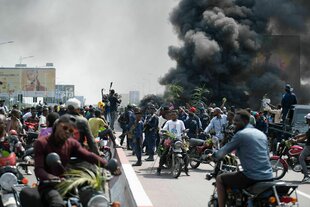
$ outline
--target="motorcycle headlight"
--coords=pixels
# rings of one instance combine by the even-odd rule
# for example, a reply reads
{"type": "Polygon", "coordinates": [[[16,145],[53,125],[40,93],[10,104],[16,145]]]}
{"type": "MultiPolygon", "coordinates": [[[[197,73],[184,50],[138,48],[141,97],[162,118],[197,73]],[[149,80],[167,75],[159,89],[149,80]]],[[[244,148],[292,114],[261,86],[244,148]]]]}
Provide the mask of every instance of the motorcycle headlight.
{"type": "Polygon", "coordinates": [[[181,141],[176,141],[174,145],[175,148],[178,149],[182,148],[183,145],[181,141]]]}
{"type": "Polygon", "coordinates": [[[109,202],[105,196],[101,195],[96,195],[92,197],[89,201],[87,205],[89,207],[107,207],[109,206],[109,202]]]}
{"type": "Polygon", "coordinates": [[[18,184],[18,181],[16,176],[12,173],[11,173],[7,172],[9,173],[4,173],[0,178],[0,185],[3,189],[7,191],[11,191],[13,186],[14,185],[18,184]]]}

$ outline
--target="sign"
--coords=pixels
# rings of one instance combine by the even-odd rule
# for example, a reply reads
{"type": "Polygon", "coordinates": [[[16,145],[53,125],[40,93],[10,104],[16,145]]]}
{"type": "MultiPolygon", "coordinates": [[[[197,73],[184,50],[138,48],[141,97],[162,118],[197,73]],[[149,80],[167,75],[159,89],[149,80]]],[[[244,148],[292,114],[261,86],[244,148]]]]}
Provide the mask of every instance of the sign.
{"type": "Polygon", "coordinates": [[[0,84],[0,95],[8,97],[11,96],[17,96],[19,93],[26,97],[53,97],[55,94],[55,68],[0,68],[0,84]]]}

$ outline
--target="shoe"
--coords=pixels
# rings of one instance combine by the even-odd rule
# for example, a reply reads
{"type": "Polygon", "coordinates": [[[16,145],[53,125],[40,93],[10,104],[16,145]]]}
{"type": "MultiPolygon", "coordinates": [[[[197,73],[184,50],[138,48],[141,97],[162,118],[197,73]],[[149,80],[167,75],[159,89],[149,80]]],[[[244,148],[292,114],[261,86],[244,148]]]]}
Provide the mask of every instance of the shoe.
{"type": "Polygon", "coordinates": [[[142,165],[142,161],[139,162],[138,160],[136,163],[132,164],[132,166],[141,166],[142,165]]]}
{"type": "Polygon", "coordinates": [[[154,158],[153,157],[149,157],[144,160],[146,161],[154,161],[154,158]]]}
{"type": "Polygon", "coordinates": [[[161,170],[159,169],[157,169],[156,175],[159,176],[161,175],[161,170]]]}
{"type": "Polygon", "coordinates": [[[122,148],[122,146],[117,144],[116,143],[115,148],[122,148]]]}
{"type": "Polygon", "coordinates": [[[303,180],[300,182],[305,183],[310,183],[310,176],[304,176],[303,180]]]}
{"type": "Polygon", "coordinates": [[[188,172],[188,169],[186,169],[184,170],[186,175],[189,176],[190,176],[188,172]]]}
{"type": "Polygon", "coordinates": [[[25,173],[28,175],[32,175],[32,172],[30,170],[26,170],[25,173]]]}

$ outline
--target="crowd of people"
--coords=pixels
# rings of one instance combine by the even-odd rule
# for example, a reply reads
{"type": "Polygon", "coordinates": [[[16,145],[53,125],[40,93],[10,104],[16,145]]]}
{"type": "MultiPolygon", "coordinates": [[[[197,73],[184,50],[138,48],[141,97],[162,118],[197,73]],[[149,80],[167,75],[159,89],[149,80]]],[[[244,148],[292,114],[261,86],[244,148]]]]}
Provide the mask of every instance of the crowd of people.
{"type": "MultiPolygon", "coordinates": [[[[76,140],[69,143],[75,148],[84,150],[76,152],[83,157],[88,156],[90,162],[100,161],[101,165],[106,165],[106,161],[100,158],[100,152],[94,138],[109,138],[115,147],[122,147],[126,140],[127,147],[137,158],[137,162],[132,166],[141,166],[143,152],[148,156],[144,161],[153,162],[160,145],[160,130],[166,130],[175,135],[177,139],[181,139],[182,134],[186,130],[189,138],[203,138],[207,134],[212,134],[213,142],[218,152],[214,154],[214,158],[222,157],[233,150],[237,150],[242,166],[246,170],[242,175],[238,174],[220,176],[217,180],[218,186],[233,185],[240,185],[244,186],[259,181],[254,179],[261,175],[258,180],[267,180],[272,178],[272,170],[269,162],[268,151],[268,140],[267,136],[269,123],[279,123],[284,122],[288,109],[297,102],[296,96],[292,93],[292,88],[286,84],[282,103],[275,107],[268,103],[259,111],[254,111],[249,108],[244,110],[225,106],[226,98],[220,107],[211,102],[208,106],[202,102],[193,106],[189,105],[177,107],[170,103],[159,106],[149,103],[144,109],[130,103],[122,113],[118,114],[118,107],[121,102],[120,98],[113,89],[106,95],[102,93],[102,99],[97,106],[90,105],[82,107],[80,101],[74,98],[70,99],[64,104],[49,106],[40,104],[20,111],[16,105],[10,110],[5,106],[4,102],[0,100],[1,130],[1,141],[12,134],[17,135],[19,143],[25,145],[23,137],[30,130],[38,132],[37,149],[48,144],[39,138],[49,137],[56,148],[64,145],[71,136],[76,140]],[[121,129],[120,146],[116,141],[114,128],[116,119],[121,129]],[[245,145],[261,146],[251,150],[252,160],[249,161],[248,157],[243,155],[252,149],[241,147],[245,145]],[[243,181],[239,183],[232,183],[228,181],[236,176],[243,181]],[[258,169],[252,165],[263,166],[258,169]],[[55,127],[61,125],[61,129],[55,127]],[[87,153],[84,149],[88,149],[87,153]]],[[[303,159],[309,155],[309,131],[304,135],[296,136],[297,141],[308,139],[303,155],[303,159]]],[[[35,158],[39,164],[36,168],[36,174],[42,177],[46,176],[40,169],[43,161],[35,158]]],[[[160,176],[165,153],[163,153],[156,173],[160,176]]],[[[51,188],[50,191],[42,191],[47,200],[55,192],[51,188]]],[[[304,170],[304,182],[309,180],[308,170],[304,170]]],[[[223,188],[219,187],[219,198],[224,196],[223,188]]],[[[45,150],[36,150],[36,157],[45,150]]],[[[189,175],[186,163],[184,172],[189,175]]],[[[308,125],[310,122],[310,115],[307,115],[308,125]]]]}

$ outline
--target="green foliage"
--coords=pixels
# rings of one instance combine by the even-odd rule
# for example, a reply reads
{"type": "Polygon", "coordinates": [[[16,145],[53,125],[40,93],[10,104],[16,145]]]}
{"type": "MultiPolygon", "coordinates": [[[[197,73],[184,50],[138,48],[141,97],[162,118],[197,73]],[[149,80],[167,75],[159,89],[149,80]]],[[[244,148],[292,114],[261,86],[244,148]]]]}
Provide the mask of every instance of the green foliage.
{"type": "Polygon", "coordinates": [[[200,87],[196,87],[193,92],[192,99],[193,104],[197,104],[202,101],[203,102],[207,101],[206,100],[206,95],[210,92],[205,85],[204,85],[200,87]]]}
{"type": "Polygon", "coordinates": [[[71,169],[65,172],[64,175],[66,179],[62,182],[60,183],[56,186],[61,195],[64,196],[73,189],[77,187],[86,183],[92,187],[93,188],[99,191],[104,191],[103,187],[105,183],[106,179],[106,177],[101,174],[100,170],[101,169],[97,167],[95,172],[83,167],[79,168],[81,169],[71,169]]]}

